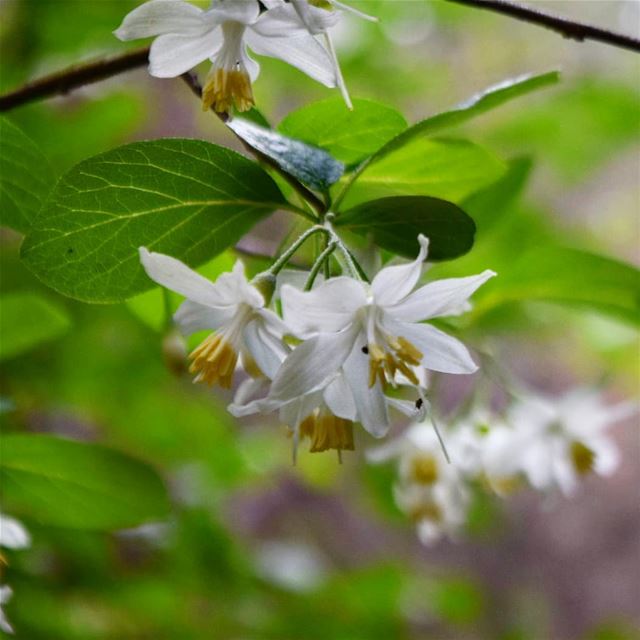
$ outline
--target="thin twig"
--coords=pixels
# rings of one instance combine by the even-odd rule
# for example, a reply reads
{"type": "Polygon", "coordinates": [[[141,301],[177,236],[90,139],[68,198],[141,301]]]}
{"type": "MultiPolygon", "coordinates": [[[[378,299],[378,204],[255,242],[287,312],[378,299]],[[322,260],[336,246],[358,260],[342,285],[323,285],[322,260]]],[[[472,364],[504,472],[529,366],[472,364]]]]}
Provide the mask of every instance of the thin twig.
{"type": "Polygon", "coordinates": [[[447,1],[467,6],[496,12],[520,20],[535,24],[557,32],[567,38],[579,41],[592,40],[633,51],[640,52],[640,40],[631,36],[626,35],[574,21],[545,11],[505,0],[447,0],[447,1]]]}
{"type": "Polygon", "coordinates": [[[141,49],[137,49],[121,55],[71,67],[67,69],[44,77],[29,83],[13,91],[0,96],[0,113],[23,105],[29,102],[46,98],[56,95],[64,95],[75,89],[148,64],[149,46],[141,49]]]}

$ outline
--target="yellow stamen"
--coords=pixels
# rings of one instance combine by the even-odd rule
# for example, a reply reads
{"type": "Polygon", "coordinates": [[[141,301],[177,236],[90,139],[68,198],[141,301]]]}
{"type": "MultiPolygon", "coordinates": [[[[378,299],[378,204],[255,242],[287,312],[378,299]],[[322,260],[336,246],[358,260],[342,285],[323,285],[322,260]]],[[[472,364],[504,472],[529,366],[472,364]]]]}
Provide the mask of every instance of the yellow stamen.
{"type": "Polygon", "coordinates": [[[212,108],[218,113],[228,113],[233,104],[239,112],[249,111],[255,103],[252,92],[251,81],[248,74],[245,70],[228,70],[221,68],[216,68],[209,76],[202,93],[202,107],[204,112],[212,108]]]}
{"type": "Polygon", "coordinates": [[[391,337],[387,339],[389,347],[396,353],[385,352],[378,344],[371,343],[367,346],[370,358],[369,379],[369,387],[373,387],[378,378],[382,385],[393,381],[395,374],[398,369],[412,384],[419,385],[418,378],[410,366],[418,366],[422,360],[423,354],[410,342],[402,337],[395,338],[391,337]]]}
{"type": "Polygon", "coordinates": [[[438,523],[442,521],[442,512],[439,506],[432,502],[417,505],[417,506],[411,509],[408,514],[410,518],[414,523],[418,523],[423,520],[427,520],[438,523]]]}
{"type": "Polygon", "coordinates": [[[593,470],[596,454],[589,448],[582,443],[577,441],[572,441],[570,451],[571,457],[575,470],[581,475],[585,475],[589,473],[593,470]]]}
{"type": "Polygon", "coordinates": [[[195,382],[204,382],[210,386],[217,383],[222,387],[227,389],[231,387],[233,375],[237,363],[238,355],[224,337],[217,334],[211,334],[190,354],[191,364],[189,368],[190,373],[196,374],[195,382]]]}
{"type": "Polygon", "coordinates": [[[412,462],[411,475],[412,480],[419,484],[426,485],[434,484],[438,478],[438,465],[435,459],[431,456],[423,456],[414,459],[412,462]]]}
{"type": "Polygon", "coordinates": [[[343,419],[327,413],[314,413],[304,419],[300,425],[300,436],[309,438],[311,442],[310,445],[310,452],[322,452],[330,449],[334,449],[338,451],[355,449],[353,437],[353,424],[350,420],[343,419]]]}

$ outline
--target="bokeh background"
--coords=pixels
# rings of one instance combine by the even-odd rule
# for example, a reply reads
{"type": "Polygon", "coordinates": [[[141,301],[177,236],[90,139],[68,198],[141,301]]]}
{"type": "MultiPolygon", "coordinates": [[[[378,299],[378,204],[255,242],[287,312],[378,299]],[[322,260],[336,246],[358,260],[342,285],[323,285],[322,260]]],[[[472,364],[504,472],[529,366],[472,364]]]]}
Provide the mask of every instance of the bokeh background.
{"type": "MultiPolygon", "coordinates": [[[[171,520],[129,531],[106,534],[42,527],[26,521],[34,540],[32,550],[13,554],[6,574],[16,593],[7,609],[20,638],[35,640],[262,638],[492,640],[625,640],[640,637],[640,447],[637,421],[630,421],[613,430],[624,456],[621,467],[612,479],[588,478],[574,499],[546,498],[527,491],[504,501],[478,495],[468,526],[457,541],[424,548],[392,502],[393,467],[368,467],[362,453],[374,443],[359,432],[358,449],[339,465],[333,455],[302,453],[294,469],[284,428],[258,418],[238,424],[223,410],[230,396],[195,386],[167,360],[167,339],[149,301],[159,292],[123,305],[90,306],[59,297],[39,283],[18,261],[20,235],[1,231],[1,291],[38,290],[69,311],[73,326],[56,340],[2,363],[2,396],[13,408],[2,416],[5,430],[50,433],[111,445],[153,464],[168,481],[175,507],[171,520]]],[[[517,255],[520,237],[555,237],[564,243],[639,264],[640,56],[596,43],[577,43],[528,24],[436,0],[354,2],[382,20],[377,25],[346,18],[335,36],[351,94],[391,104],[412,121],[450,107],[495,82],[524,73],[562,69],[562,84],[514,102],[452,132],[483,144],[505,159],[527,156],[533,161],[530,180],[497,244],[481,238],[471,255],[433,272],[469,273],[509,262],[500,245],[517,255]]],[[[537,389],[557,394],[577,384],[603,385],[612,401],[638,395],[638,332],[619,321],[592,311],[543,302],[517,302],[479,316],[467,327],[470,343],[481,341],[504,370],[537,389]]],[[[46,153],[58,173],[85,158],[128,141],[167,136],[197,137],[236,147],[215,117],[204,113],[181,81],[152,79],[143,68],[52,100],[19,108],[10,115],[46,153]]],[[[7,90],[26,80],[83,60],[126,50],[110,33],[137,3],[123,0],[0,0],[0,89],[7,90]]],[[[294,108],[328,96],[329,91],[279,62],[262,59],[262,74],[254,88],[259,109],[274,124],[294,108]]],[[[640,29],[640,4],[634,1],[555,1],[530,4],[637,36],[640,29]]],[[[273,252],[288,230],[279,213],[241,243],[251,251],[273,252]]],[[[470,385],[443,377],[435,381],[434,401],[444,413],[462,400],[470,385]]],[[[232,256],[224,253],[215,263],[218,269],[231,264],[232,256]]]]}

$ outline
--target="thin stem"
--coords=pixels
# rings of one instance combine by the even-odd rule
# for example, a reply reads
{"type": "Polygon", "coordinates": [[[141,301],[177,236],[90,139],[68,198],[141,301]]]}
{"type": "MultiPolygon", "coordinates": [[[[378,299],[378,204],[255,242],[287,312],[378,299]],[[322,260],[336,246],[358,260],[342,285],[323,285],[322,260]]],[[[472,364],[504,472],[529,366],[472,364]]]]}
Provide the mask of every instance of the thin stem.
{"type": "Polygon", "coordinates": [[[300,236],[293,243],[273,264],[268,271],[271,275],[277,275],[309,237],[317,233],[327,233],[327,230],[322,225],[317,225],[312,227],[306,231],[300,236]]]}
{"type": "Polygon", "coordinates": [[[305,291],[310,291],[312,288],[316,278],[322,267],[328,260],[330,256],[337,247],[337,243],[333,241],[328,244],[328,245],[320,254],[313,265],[304,288],[305,291]]]}
{"type": "Polygon", "coordinates": [[[544,11],[506,0],[446,0],[448,1],[470,7],[488,10],[549,29],[559,33],[566,38],[572,39],[577,41],[594,40],[602,43],[640,53],[640,40],[633,37],[575,21],[544,11]]]}

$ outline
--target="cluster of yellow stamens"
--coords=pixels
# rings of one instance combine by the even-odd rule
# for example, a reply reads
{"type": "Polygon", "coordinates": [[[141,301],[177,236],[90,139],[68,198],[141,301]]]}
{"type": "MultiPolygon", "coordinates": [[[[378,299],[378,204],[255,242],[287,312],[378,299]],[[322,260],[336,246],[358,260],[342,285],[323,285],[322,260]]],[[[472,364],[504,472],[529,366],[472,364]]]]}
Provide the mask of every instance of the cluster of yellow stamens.
{"type": "Polygon", "coordinates": [[[411,367],[420,365],[423,355],[412,343],[400,336],[396,339],[388,339],[388,343],[393,353],[384,350],[376,344],[368,344],[368,351],[370,359],[369,370],[369,387],[373,387],[378,378],[383,386],[387,383],[392,383],[396,372],[400,371],[411,383],[416,385],[420,383],[411,367]]]}
{"type": "Polygon", "coordinates": [[[422,485],[432,485],[438,480],[438,463],[432,456],[426,455],[424,456],[417,457],[412,460],[410,474],[413,481],[422,485]]]}
{"type": "Polygon", "coordinates": [[[327,450],[334,449],[339,452],[343,450],[354,450],[353,429],[353,424],[351,421],[337,417],[332,414],[320,411],[316,411],[301,422],[299,430],[300,437],[308,437],[310,441],[310,452],[322,452],[327,450]]]}
{"type": "Polygon", "coordinates": [[[253,95],[250,77],[244,69],[230,70],[222,68],[216,68],[210,75],[203,90],[202,99],[202,107],[205,112],[212,108],[219,113],[228,113],[233,104],[239,112],[249,111],[255,103],[253,95]]]}
{"type": "Polygon", "coordinates": [[[585,475],[589,473],[593,470],[596,455],[592,450],[582,443],[578,441],[572,441],[570,451],[571,457],[575,470],[581,475],[585,475]]]}
{"type": "Polygon", "coordinates": [[[238,359],[238,354],[224,337],[218,334],[211,334],[190,354],[191,364],[189,368],[190,373],[197,374],[194,382],[204,382],[210,385],[218,384],[222,387],[227,389],[231,388],[233,375],[238,359]]]}

